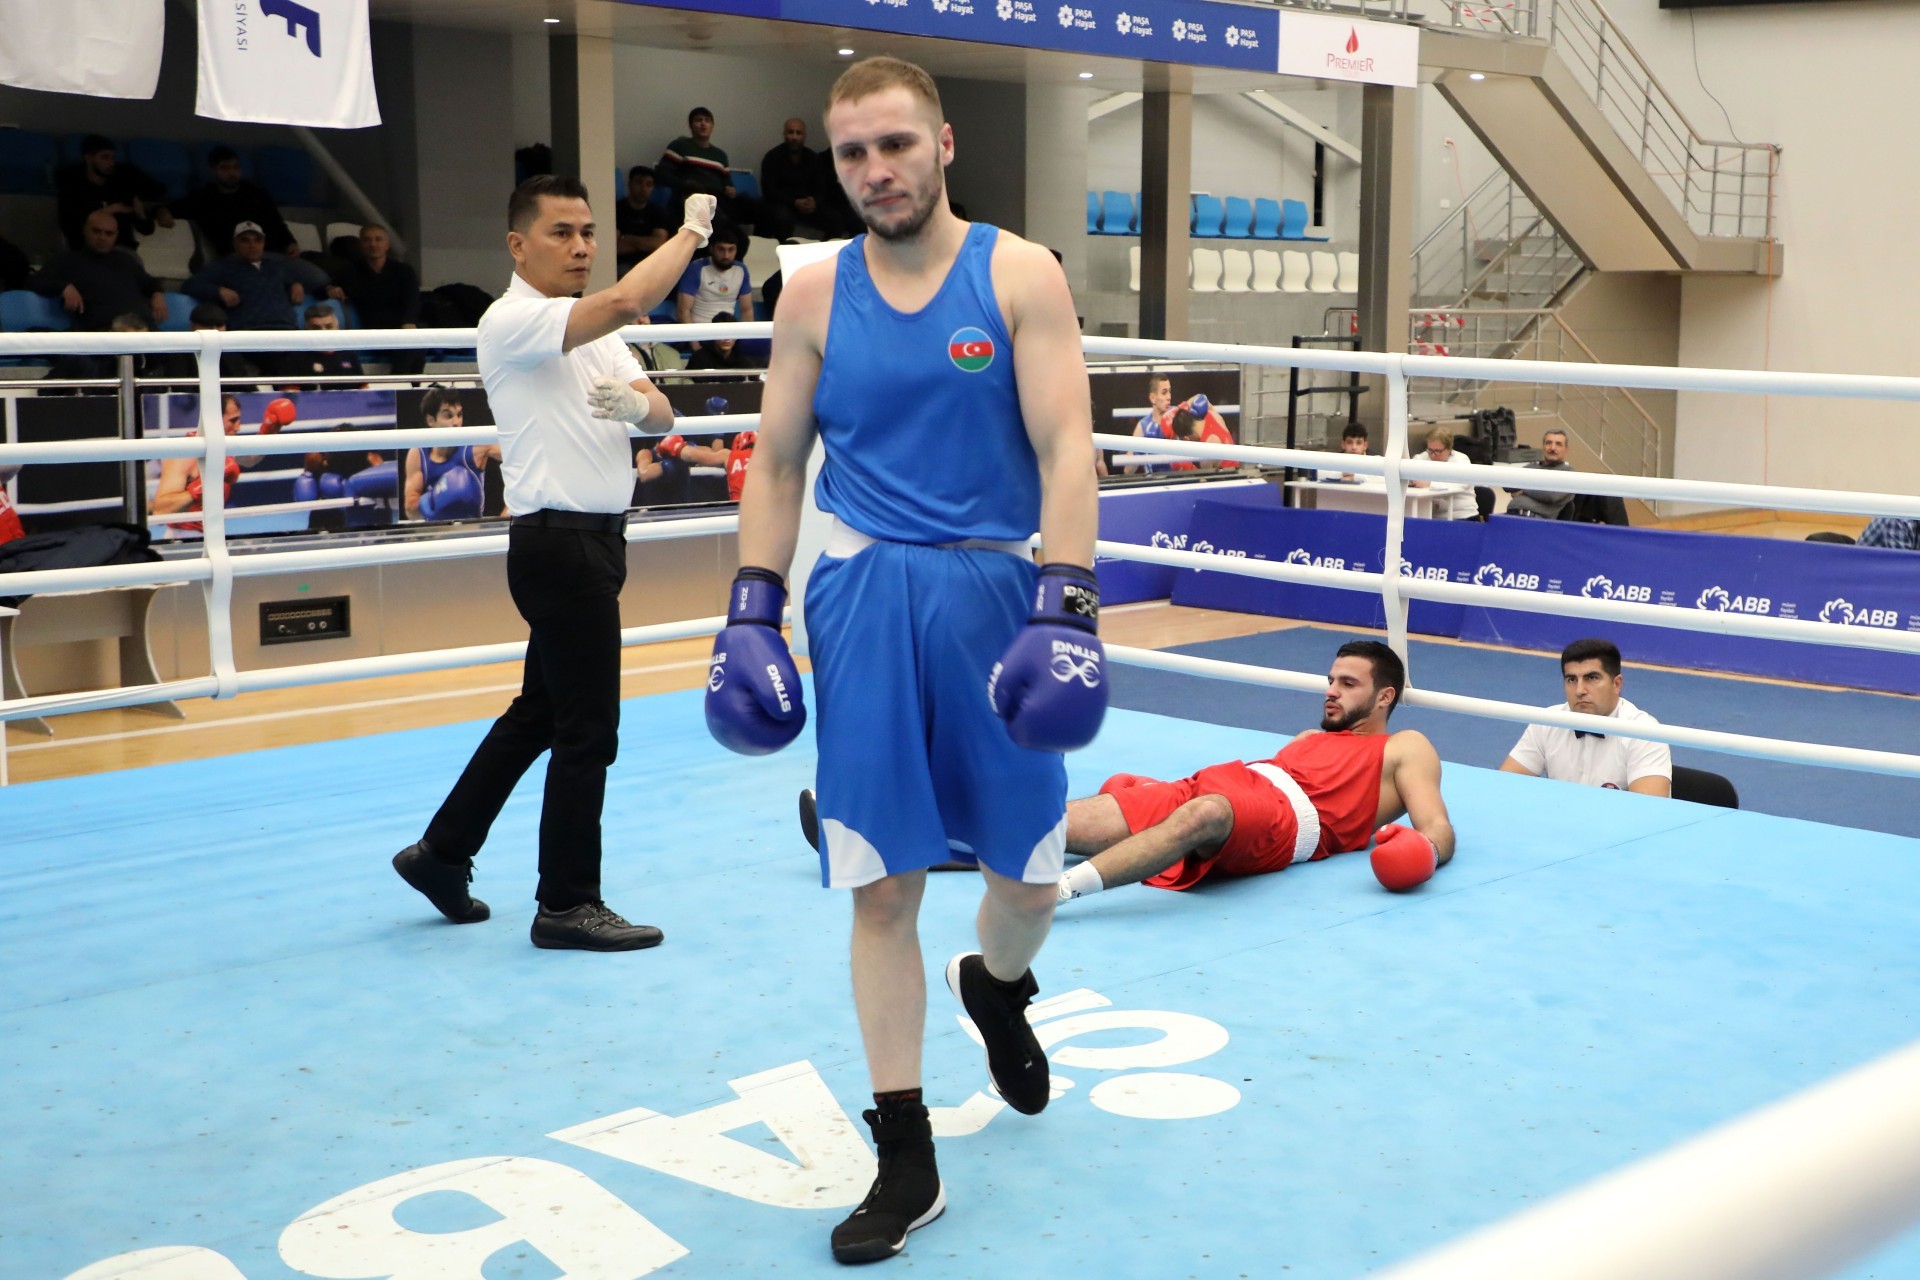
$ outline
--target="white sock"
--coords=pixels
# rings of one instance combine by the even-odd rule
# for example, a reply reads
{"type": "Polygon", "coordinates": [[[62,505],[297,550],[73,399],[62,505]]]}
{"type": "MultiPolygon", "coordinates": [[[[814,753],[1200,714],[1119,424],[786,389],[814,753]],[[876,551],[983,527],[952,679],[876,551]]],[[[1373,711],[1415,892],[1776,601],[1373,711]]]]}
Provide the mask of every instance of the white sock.
{"type": "Polygon", "coordinates": [[[1059,901],[1063,902],[1101,892],[1105,887],[1099,873],[1090,861],[1085,861],[1067,870],[1059,880],[1059,901]]]}

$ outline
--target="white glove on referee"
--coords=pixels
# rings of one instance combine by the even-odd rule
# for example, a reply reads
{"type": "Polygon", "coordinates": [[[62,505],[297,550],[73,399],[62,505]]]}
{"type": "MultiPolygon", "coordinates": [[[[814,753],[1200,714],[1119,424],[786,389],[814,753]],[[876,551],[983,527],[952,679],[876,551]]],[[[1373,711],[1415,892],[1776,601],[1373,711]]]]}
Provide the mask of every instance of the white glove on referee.
{"type": "Polygon", "coordinates": [[[611,376],[601,375],[595,378],[587,400],[596,419],[614,420],[636,424],[644,422],[649,417],[650,407],[647,397],[611,376]]]}
{"type": "Polygon", "coordinates": [[[709,194],[695,194],[688,197],[685,203],[683,229],[690,229],[700,236],[700,244],[704,247],[711,237],[716,206],[716,198],[709,194]]]}

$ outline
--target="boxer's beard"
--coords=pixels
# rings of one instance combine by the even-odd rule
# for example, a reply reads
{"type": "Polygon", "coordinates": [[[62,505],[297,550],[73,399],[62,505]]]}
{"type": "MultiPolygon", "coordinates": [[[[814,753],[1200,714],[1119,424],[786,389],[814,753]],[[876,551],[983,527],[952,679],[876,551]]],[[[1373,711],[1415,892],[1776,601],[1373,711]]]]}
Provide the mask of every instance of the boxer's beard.
{"type": "Polygon", "coordinates": [[[1343,709],[1337,715],[1331,714],[1324,715],[1319,727],[1323,732],[1337,732],[1346,730],[1365,719],[1370,712],[1370,707],[1364,706],[1351,710],[1343,709]]]}
{"type": "Polygon", "coordinates": [[[889,227],[882,226],[868,217],[863,209],[861,216],[864,224],[872,234],[885,241],[894,242],[910,240],[916,237],[930,219],[938,200],[945,194],[937,187],[923,202],[915,205],[904,221],[889,227]]]}

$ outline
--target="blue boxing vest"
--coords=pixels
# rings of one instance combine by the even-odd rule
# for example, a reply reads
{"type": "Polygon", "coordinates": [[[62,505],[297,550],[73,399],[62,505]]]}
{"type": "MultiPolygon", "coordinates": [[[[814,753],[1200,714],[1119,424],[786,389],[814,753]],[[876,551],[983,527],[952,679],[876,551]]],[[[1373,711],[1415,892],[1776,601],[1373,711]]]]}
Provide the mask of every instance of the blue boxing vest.
{"type": "Polygon", "coordinates": [[[826,456],[814,493],[819,507],[874,538],[911,543],[943,543],[966,539],[1025,540],[1038,529],[1041,493],[1037,460],[1026,434],[1014,377],[1012,344],[994,295],[989,266],[998,230],[975,222],[934,300],[913,315],[897,311],[880,296],[864,263],[864,234],[838,253],[827,341],[812,406],[826,456]]]}
{"type": "Polygon", "coordinates": [[[432,457],[432,449],[420,448],[419,453],[425,487],[431,489],[446,472],[455,467],[463,467],[470,471],[478,478],[483,474],[482,468],[474,465],[471,446],[461,446],[453,449],[449,458],[443,462],[435,462],[432,457]]]}

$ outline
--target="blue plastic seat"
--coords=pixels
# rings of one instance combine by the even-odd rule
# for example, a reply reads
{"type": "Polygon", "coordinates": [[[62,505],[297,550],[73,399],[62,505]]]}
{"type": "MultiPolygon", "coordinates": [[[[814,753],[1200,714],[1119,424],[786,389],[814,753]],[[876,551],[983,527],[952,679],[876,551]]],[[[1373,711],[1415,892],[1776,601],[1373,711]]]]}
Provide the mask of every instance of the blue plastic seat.
{"type": "Polygon", "coordinates": [[[1253,203],[1253,216],[1252,237],[1258,239],[1281,239],[1281,229],[1282,211],[1279,202],[1268,198],[1256,198],[1253,203]]]}
{"type": "Polygon", "coordinates": [[[1106,235],[1130,235],[1135,233],[1137,226],[1135,219],[1135,200],[1127,193],[1108,190],[1100,194],[1100,233],[1106,235]]]}
{"type": "Polygon", "coordinates": [[[1244,198],[1228,196],[1225,200],[1225,215],[1223,234],[1226,238],[1241,239],[1250,238],[1252,234],[1253,209],[1250,201],[1244,198]]]}
{"type": "Polygon", "coordinates": [[[302,207],[325,206],[331,202],[323,176],[315,165],[312,156],[302,148],[263,146],[254,150],[254,167],[258,181],[279,205],[302,207]]]}
{"type": "Polygon", "coordinates": [[[1224,218],[1224,208],[1221,198],[1206,194],[1196,194],[1192,197],[1191,214],[1191,231],[1194,238],[1221,238],[1224,218]]]}
{"type": "Polygon", "coordinates": [[[1095,235],[1100,233],[1101,200],[1098,193],[1090,190],[1086,192],[1086,234],[1095,235]]]}
{"type": "Polygon", "coordinates": [[[191,330],[190,317],[192,311],[197,304],[197,300],[186,294],[168,291],[165,295],[168,315],[158,327],[159,332],[186,332],[191,330]]]}
{"type": "Polygon", "coordinates": [[[1306,230],[1309,212],[1304,202],[1291,199],[1282,199],[1282,222],[1280,238],[1287,240],[1327,242],[1328,236],[1313,236],[1306,234],[1306,230]]]}
{"type": "MultiPolygon", "coordinates": [[[[657,183],[650,198],[650,203],[663,210],[670,210],[673,205],[673,188],[657,183]]],[[[624,183],[622,188],[624,192],[624,183]]]]}
{"type": "Polygon", "coordinates": [[[57,160],[56,144],[49,135],[11,128],[0,129],[0,194],[52,195],[51,171],[57,160]]]}
{"type": "Polygon", "coordinates": [[[138,138],[127,141],[123,158],[163,186],[169,199],[183,198],[196,182],[193,159],[186,145],[175,140],[138,138]]]}
{"type": "Polygon", "coordinates": [[[71,329],[71,318],[59,301],[28,290],[11,290],[0,293],[0,331],[16,333],[38,331],[65,332],[71,329]]]}
{"type": "Polygon", "coordinates": [[[739,198],[757,201],[761,196],[761,191],[755,174],[746,170],[729,170],[729,180],[739,198]]]}

